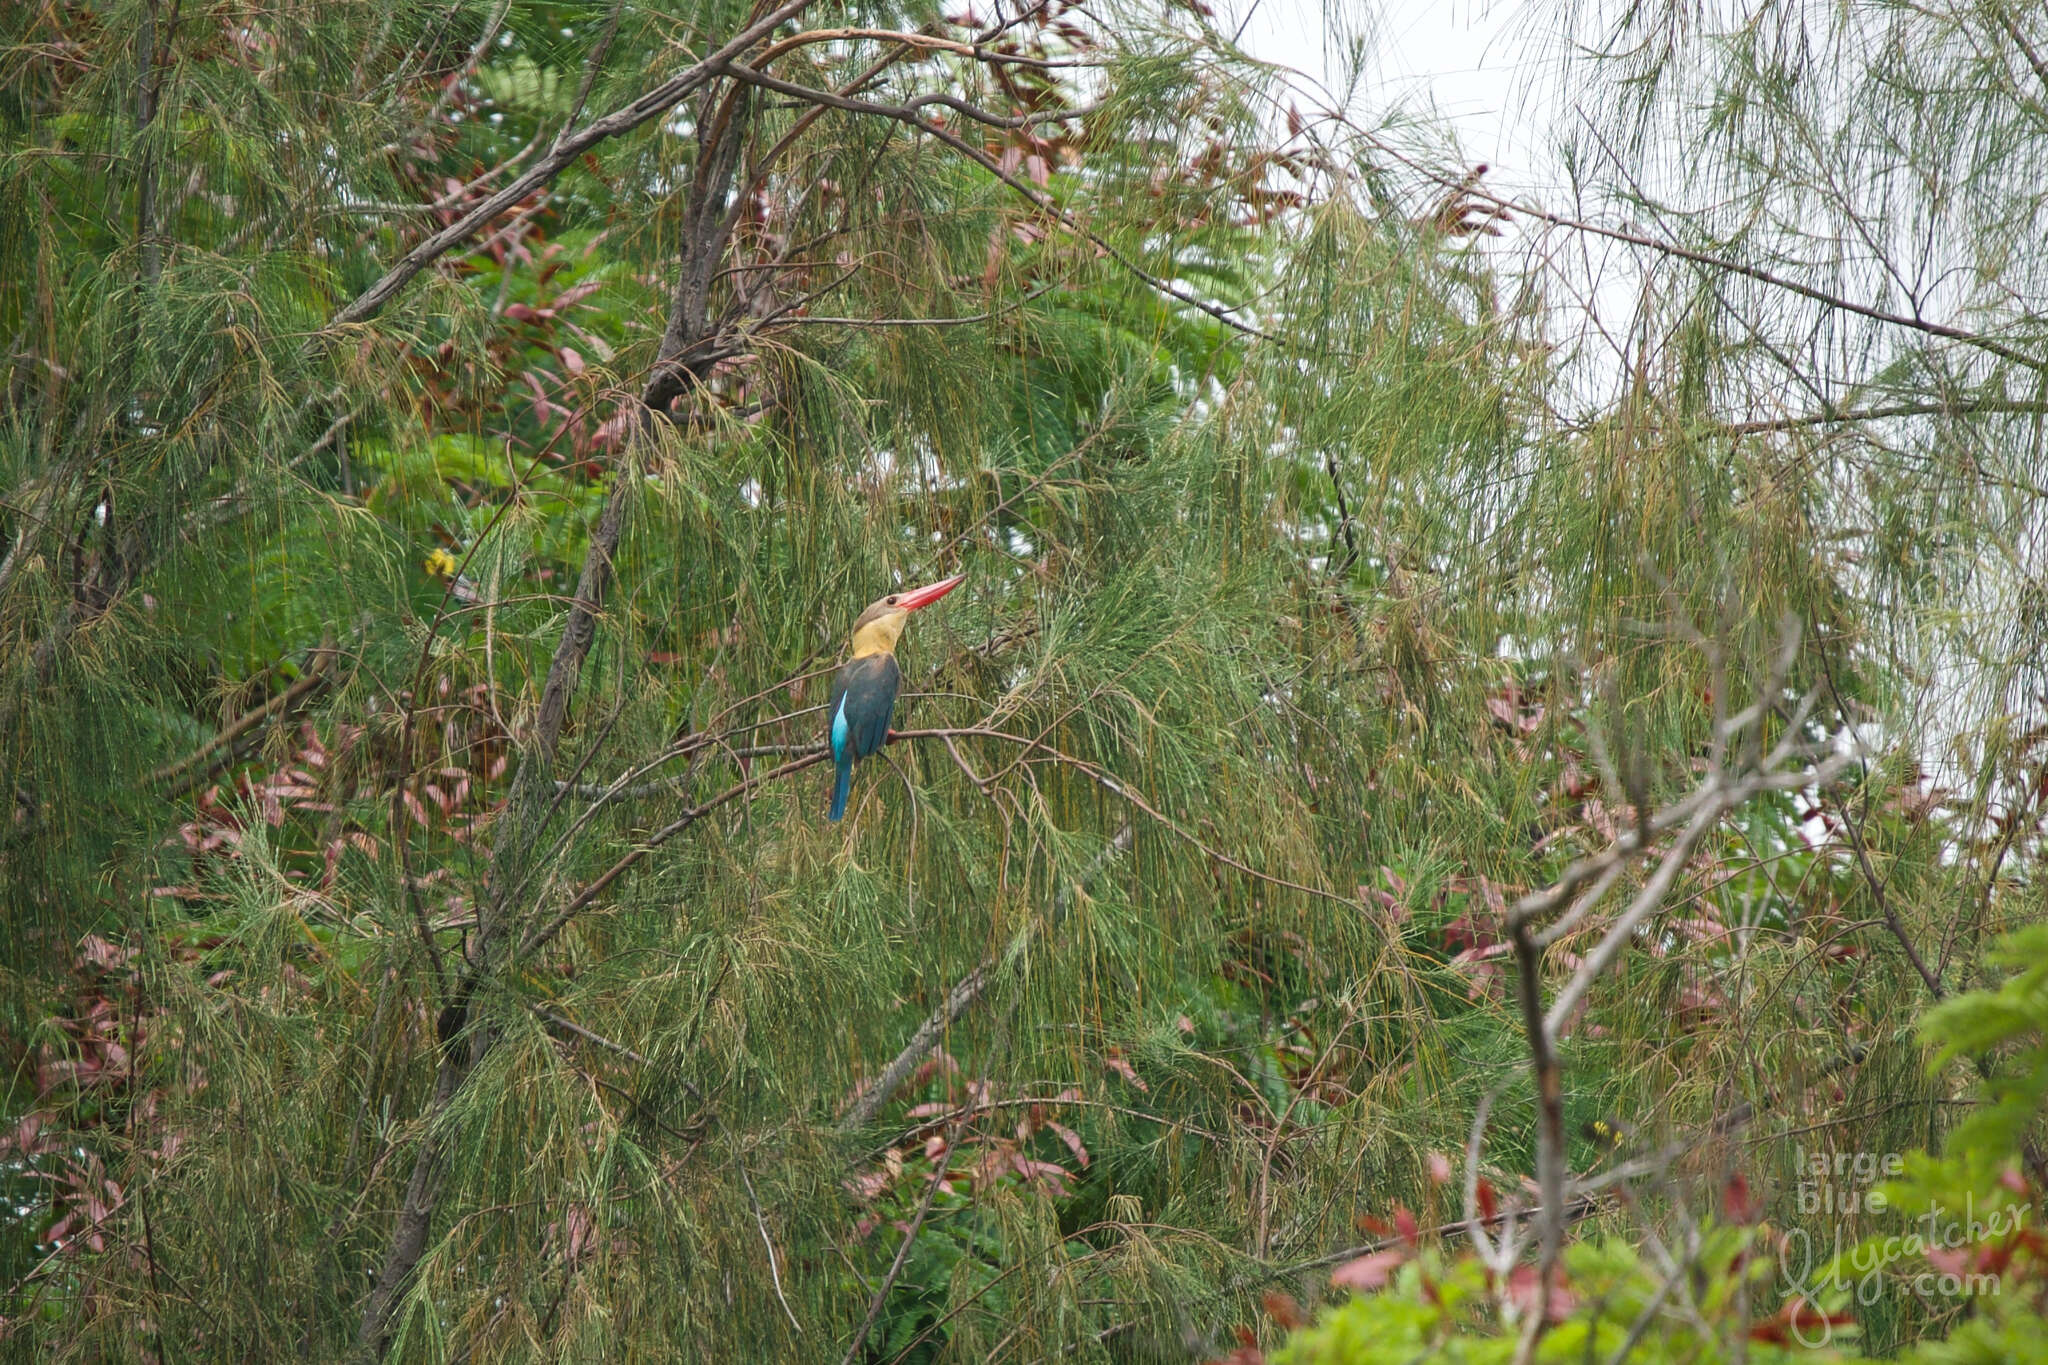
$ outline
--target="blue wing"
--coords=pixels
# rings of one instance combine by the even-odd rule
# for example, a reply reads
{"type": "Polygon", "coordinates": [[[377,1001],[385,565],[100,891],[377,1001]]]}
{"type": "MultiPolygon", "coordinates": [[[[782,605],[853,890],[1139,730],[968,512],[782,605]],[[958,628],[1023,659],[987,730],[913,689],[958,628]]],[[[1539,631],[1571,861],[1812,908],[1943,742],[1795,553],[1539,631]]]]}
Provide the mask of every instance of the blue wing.
{"type": "Polygon", "coordinates": [[[837,771],[829,819],[840,820],[848,797],[854,759],[874,755],[886,742],[900,681],[900,669],[891,655],[879,654],[854,658],[839,669],[828,706],[832,719],[828,736],[837,771]]]}

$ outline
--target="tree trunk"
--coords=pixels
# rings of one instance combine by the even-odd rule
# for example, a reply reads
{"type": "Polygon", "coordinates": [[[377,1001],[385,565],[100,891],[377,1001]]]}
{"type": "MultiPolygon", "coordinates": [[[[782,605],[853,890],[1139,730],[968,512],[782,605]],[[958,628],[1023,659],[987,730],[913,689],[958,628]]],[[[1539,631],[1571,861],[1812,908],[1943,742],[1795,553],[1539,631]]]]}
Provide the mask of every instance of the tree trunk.
{"type": "Polygon", "coordinates": [[[711,288],[738,213],[726,203],[746,139],[747,93],[712,88],[701,103],[699,154],[691,186],[679,275],[664,337],[641,399],[643,412],[591,537],[572,606],[552,658],[538,710],[493,840],[490,884],[462,970],[436,1021],[440,1056],[420,1146],[400,1210],[358,1327],[358,1353],[367,1360],[381,1357],[388,1343],[396,1309],[429,1241],[448,1166],[447,1110],[494,1044],[492,1032],[478,1026],[477,996],[497,979],[543,831],[557,806],[554,766],[570,704],[591,647],[634,488],[637,451],[654,437],[653,415],[677,422],[673,402],[703,380],[722,356],[721,327],[710,318],[711,288]]]}

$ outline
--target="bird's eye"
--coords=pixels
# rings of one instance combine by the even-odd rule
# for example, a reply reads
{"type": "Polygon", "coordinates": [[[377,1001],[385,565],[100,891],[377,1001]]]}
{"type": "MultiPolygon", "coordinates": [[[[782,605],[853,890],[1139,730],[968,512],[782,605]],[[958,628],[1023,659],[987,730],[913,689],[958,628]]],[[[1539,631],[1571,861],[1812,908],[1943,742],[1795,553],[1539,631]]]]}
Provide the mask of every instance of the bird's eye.
{"type": "Polygon", "coordinates": [[[896,605],[898,601],[898,597],[895,595],[891,595],[885,599],[887,605],[896,605]]]}

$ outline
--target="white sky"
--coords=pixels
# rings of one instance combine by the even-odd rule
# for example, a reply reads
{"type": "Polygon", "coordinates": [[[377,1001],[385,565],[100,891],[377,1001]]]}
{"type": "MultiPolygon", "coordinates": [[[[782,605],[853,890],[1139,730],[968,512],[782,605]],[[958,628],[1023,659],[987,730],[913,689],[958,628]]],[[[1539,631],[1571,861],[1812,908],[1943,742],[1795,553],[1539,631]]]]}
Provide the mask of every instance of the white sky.
{"type": "MultiPolygon", "coordinates": [[[[1217,8],[1216,23],[1228,33],[1242,25],[1241,46],[1254,57],[1301,72],[1323,94],[1301,99],[1302,113],[1343,100],[1346,114],[1368,129],[1399,113],[1429,127],[1447,123],[1465,167],[1487,164],[1486,190],[1502,197],[1555,208],[1572,206],[1558,145],[1578,130],[1561,94],[1562,53],[1556,9],[1537,0],[1210,0],[1217,8]],[[1362,76],[1346,97],[1347,74],[1356,65],[1362,76]]],[[[1595,278],[1558,297],[1577,300],[1585,312],[1575,313],[1567,327],[1587,341],[1564,384],[1587,412],[1612,399],[1629,374],[1629,357],[1621,351],[1641,295],[1641,265],[1625,251],[1597,242],[1587,247],[1582,264],[1595,278]]],[[[1504,237],[1474,241],[1504,278],[1541,265],[1526,254],[1532,245],[1524,223],[1507,225],[1504,237]]],[[[1425,140],[1448,166],[1450,149],[1438,132],[1425,140]]]]}
{"type": "MultiPolygon", "coordinates": [[[[1252,56],[1299,71],[1331,92],[1319,104],[1342,98],[1353,44],[1364,56],[1362,78],[1345,111],[1367,127],[1396,110],[1448,120],[1467,166],[1483,162],[1491,167],[1486,186],[1496,194],[1557,206],[1566,181],[1555,146],[1576,130],[1555,76],[1561,52],[1553,8],[1531,0],[1211,0],[1225,32],[1243,24],[1241,44],[1252,56]]],[[[1960,783],[1970,759],[1949,753],[1947,743],[1975,709],[1964,702],[1970,686],[1952,640],[1935,646],[1937,654],[1917,708],[1925,758],[1943,780],[1960,783]]],[[[1624,321],[1635,305],[1638,274],[1627,254],[1603,251],[1605,267],[1586,305],[1595,316],[1624,321]]],[[[1595,381],[1584,397],[1597,403],[1595,390],[1626,379],[1626,357],[1607,357],[1612,363],[1580,374],[1595,381]]],[[[1518,234],[1512,227],[1501,245],[1511,245],[1518,234]]],[[[1975,699],[1996,709],[1999,698],[1975,699]]],[[[2000,614],[1994,601],[1986,621],[2000,614]]]]}
{"type": "Polygon", "coordinates": [[[1496,169],[1488,179],[1498,193],[1557,184],[1550,144],[1552,104],[1543,77],[1556,53],[1541,41],[1540,18],[1524,0],[1221,0],[1216,21],[1227,30],[1243,24],[1242,45],[1256,57],[1301,70],[1340,98],[1353,44],[1364,54],[1364,78],[1351,100],[1349,112],[1369,123],[1396,106],[1423,116],[1432,112],[1451,121],[1469,163],[1485,162],[1496,169]]]}

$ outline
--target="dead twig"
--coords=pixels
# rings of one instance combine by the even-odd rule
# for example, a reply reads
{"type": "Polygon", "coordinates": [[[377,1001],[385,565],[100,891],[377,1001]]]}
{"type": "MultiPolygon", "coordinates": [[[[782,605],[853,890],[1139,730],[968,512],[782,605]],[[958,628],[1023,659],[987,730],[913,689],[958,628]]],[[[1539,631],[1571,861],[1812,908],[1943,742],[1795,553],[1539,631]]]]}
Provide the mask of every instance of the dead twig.
{"type": "Polygon", "coordinates": [[[768,1258],[772,1284],[776,1297],[793,1329],[800,1335],[805,1334],[784,1294],[776,1251],[768,1232],[760,1203],[744,1160],[736,1155],[735,1159],[768,1258]]]}

